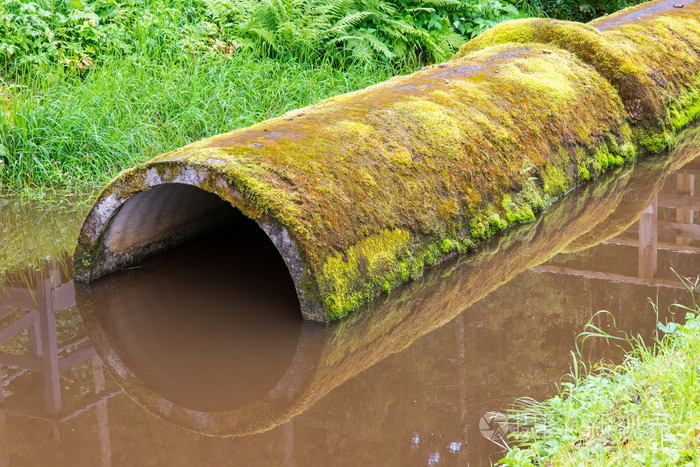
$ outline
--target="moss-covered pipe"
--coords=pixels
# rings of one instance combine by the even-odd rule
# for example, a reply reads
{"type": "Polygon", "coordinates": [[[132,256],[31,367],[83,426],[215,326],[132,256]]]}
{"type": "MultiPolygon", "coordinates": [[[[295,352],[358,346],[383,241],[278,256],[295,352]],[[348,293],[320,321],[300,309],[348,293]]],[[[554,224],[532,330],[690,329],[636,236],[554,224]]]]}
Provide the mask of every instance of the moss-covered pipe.
{"type": "MultiPolygon", "coordinates": [[[[255,398],[241,403],[238,393],[227,394],[231,408],[201,409],[192,399],[210,399],[212,390],[201,391],[188,398],[189,405],[172,397],[181,393],[182,382],[169,374],[157,376],[138,369],[164,367],[162,355],[179,343],[167,332],[160,338],[156,328],[139,326],[139,322],[123,323],[131,317],[138,321],[153,308],[151,291],[164,281],[158,271],[128,270],[128,277],[108,278],[89,290],[78,291],[77,304],[91,341],[117,383],[135,400],[153,414],[191,430],[215,436],[240,436],[269,430],[306,411],[335,388],[389,356],[410,346],[415,340],[444,325],[475,303],[526,269],[540,264],[560,252],[580,248],[582,244],[596,244],[620,233],[636,221],[661,189],[667,176],[697,156],[700,148],[700,132],[686,139],[688,144],[670,156],[638,159],[593,183],[580,188],[555,204],[534,222],[510,230],[503,235],[485,242],[474,255],[464,255],[429,271],[414,283],[394,291],[385,299],[375,301],[343,320],[322,327],[304,322],[291,355],[278,355],[279,360],[289,362],[286,370],[255,398]],[[134,312],[124,312],[125,303],[135,307],[134,312]],[[147,365],[133,363],[144,360],[153,362],[147,365]],[[150,335],[146,344],[142,335],[150,335]]],[[[261,365],[260,352],[250,351],[244,355],[253,367],[261,365]]],[[[220,371],[222,383],[231,379],[230,365],[220,371]]],[[[194,349],[187,349],[187,357],[196,361],[207,361],[206,353],[201,357],[191,355],[194,349]]],[[[177,301],[177,292],[167,291],[168,302],[177,301]]],[[[177,357],[172,357],[173,365],[178,366],[177,357]]],[[[209,381],[209,386],[217,386],[216,381],[209,381]]]]}
{"type": "Polygon", "coordinates": [[[422,274],[425,267],[474,247],[475,243],[512,224],[532,220],[534,213],[578,184],[635,155],[642,147],[655,152],[671,144],[674,131],[700,115],[700,2],[654,1],[585,25],[551,20],[523,20],[504,23],[469,42],[449,61],[256,124],[251,127],[199,141],[121,173],[101,193],[82,228],[74,257],[77,282],[88,282],[216,226],[221,220],[221,199],[258,223],[278,248],[293,278],[304,318],[322,321],[338,318],[385,291],[422,274]]]}

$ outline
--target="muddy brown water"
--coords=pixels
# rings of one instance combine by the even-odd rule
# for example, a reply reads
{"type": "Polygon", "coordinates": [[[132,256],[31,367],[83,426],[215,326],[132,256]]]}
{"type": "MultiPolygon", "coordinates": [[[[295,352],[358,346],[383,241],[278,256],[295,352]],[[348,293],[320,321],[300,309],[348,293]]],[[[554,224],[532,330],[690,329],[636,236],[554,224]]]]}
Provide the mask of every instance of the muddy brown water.
{"type": "MultiPolygon", "coordinates": [[[[671,304],[690,304],[690,295],[676,275],[695,278],[700,270],[700,153],[700,135],[692,130],[673,153],[653,158],[643,158],[572,192],[533,222],[493,238],[471,254],[449,260],[340,321],[326,325],[301,321],[292,284],[279,257],[254,225],[236,224],[98,281],[85,290],[72,287],[69,250],[87,207],[68,200],[32,202],[0,196],[0,281],[0,466],[67,465],[299,465],[485,465],[498,460],[504,451],[487,439],[483,416],[508,409],[517,397],[548,398],[569,371],[576,338],[590,319],[602,329],[652,337],[657,318],[648,298],[658,304],[661,320],[678,319],[684,313],[671,304]]],[[[623,352],[599,338],[584,343],[586,359],[619,361],[623,352]]]]}

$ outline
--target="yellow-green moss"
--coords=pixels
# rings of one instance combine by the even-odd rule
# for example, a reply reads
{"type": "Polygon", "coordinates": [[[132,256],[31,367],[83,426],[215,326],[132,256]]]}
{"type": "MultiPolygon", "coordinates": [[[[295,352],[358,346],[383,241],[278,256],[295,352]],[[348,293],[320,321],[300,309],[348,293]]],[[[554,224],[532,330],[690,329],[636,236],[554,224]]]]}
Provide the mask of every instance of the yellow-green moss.
{"type": "Polygon", "coordinates": [[[680,94],[676,100],[671,105],[669,109],[669,115],[674,129],[679,130],[696,120],[700,115],[700,73],[695,76],[692,83],[684,90],[680,94]]]}
{"type": "Polygon", "coordinates": [[[574,96],[574,92],[570,77],[565,69],[557,70],[551,70],[546,63],[541,63],[545,58],[541,56],[539,57],[533,57],[527,64],[511,65],[507,65],[502,68],[502,72],[509,73],[512,77],[520,83],[537,92],[542,94],[542,99],[550,99],[555,103],[568,101],[574,96]]]}
{"type": "Polygon", "coordinates": [[[566,192],[571,185],[571,181],[565,171],[552,163],[548,163],[545,167],[544,183],[543,190],[545,194],[549,194],[556,197],[566,192]]]}
{"type": "Polygon", "coordinates": [[[587,63],[614,85],[621,97],[631,120],[636,121],[654,136],[642,135],[637,141],[648,150],[655,152],[665,148],[666,132],[671,127],[678,129],[695,119],[700,112],[696,91],[687,74],[696,75],[698,64],[698,53],[687,44],[696,44],[700,37],[698,30],[697,11],[695,6],[685,5],[691,7],[682,13],[674,12],[673,18],[667,15],[641,22],[635,21],[618,26],[612,30],[601,32],[592,26],[563,21],[543,19],[529,19],[510,21],[501,24],[463,45],[457,56],[465,56],[476,51],[499,44],[510,43],[529,43],[537,42],[568,50],[587,63]]]}
{"type": "Polygon", "coordinates": [[[374,287],[368,286],[357,288],[357,280],[359,276],[378,279],[382,289],[391,290],[391,282],[384,276],[393,276],[396,282],[405,274],[411,257],[407,253],[411,240],[410,232],[400,229],[384,229],[378,233],[363,239],[355,245],[349,248],[345,254],[338,253],[328,258],[322,268],[322,273],[319,278],[319,284],[330,318],[336,318],[345,314],[371,298],[376,294],[374,287]]]}
{"type": "Polygon", "coordinates": [[[591,175],[585,164],[579,163],[578,170],[578,176],[579,180],[586,181],[590,180],[591,179],[591,175]]]}
{"type": "Polygon", "coordinates": [[[673,146],[675,139],[673,133],[667,130],[660,133],[656,132],[654,129],[644,128],[635,128],[634,133],[639,145],[641,146],[651,153],[658,153],[673,146]]]}
{"type": "Polygon", "coordinates": [[[501,204],[504,211],[505,218],[508,225],[525,222],[529,222],[534,220],[534,214],[531,206],[523,202],[522,197],[516,200],[513,199],[512,195],[506,193],[501,204]]]}

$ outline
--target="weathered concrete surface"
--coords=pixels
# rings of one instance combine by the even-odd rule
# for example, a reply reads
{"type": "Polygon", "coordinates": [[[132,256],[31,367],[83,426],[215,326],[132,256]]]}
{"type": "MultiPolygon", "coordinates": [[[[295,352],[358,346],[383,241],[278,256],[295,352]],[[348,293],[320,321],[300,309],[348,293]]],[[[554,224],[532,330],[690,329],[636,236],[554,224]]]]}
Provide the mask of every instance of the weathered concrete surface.
{"type": "MultiPolygon", "coordinates": [[[[417,339],[446,324],[472,305],[526,269],[539,265],[561,252],[579,249],[584,244],[595,244],[621,233],[634,222],[660,191],[668,174],[674,172],[698,155],[700,148],[700,132],[695,131],[673,155],[654,158],[640,158],[617,169],[617,175],[607,174],[597,182],[581,187],[554,205],[534,222],[517,227],[484,243],[474,255],[464,255],[429,271],[416,281],[338,321],[321,328],[315,323],[304,323],[298,336],[298,343],[287,369],[273,386],[253,400],[231,409],[205,410],[185,406],[168,396],[179,383],[163,378],[145,383],[133,366],[134,350],[124,346],[143,347],[141,336],[130,336],[129,325],[113,325],[121,321],[125,300],[132,305],[148,300],[139,286],[148,289],[152,284],[137,271],[130,271],[135,280],[99,284],[93,289],[79,293],[77,303],[91,341],[116,381],[130,397],[157,416],[193,431],[215,436],[240,436],[270,430],[306,411],[335,388],[389,356],[407,348],[417,339]],[[110,320],[104,318],[111,315],[119,318],[110,320]]],[[[141,352],[143,359],[157,360],[151,352],[141,352]]],[[[237,395],[231,395],[230,400],[237,403],[237,395]]]]}
{"type": "Polygon", "coordinates": [[[587,25],[548,20],[524,20],[505,23],[467,43],[453,60],[352,93],[339,96],[251,127],[203,140],[159,157],[119,175],[99,196],[80,233],[74,259],[77,281],[88,282],[215,226],[220,219],[205,196],[193,203],[177,185],[189,185],[214,194],[256,221],[275,243],[290,270],[305,318],[326,322],[344,315],[383,292],[421,275],[426,267],[473,248],[475,243],[512,224],[533,220],[534,213],[574,187],[643,150],[658,151],[673,143],[674,131],[700,115],[700,4],[696,1],[673,2],[661,1],[641,5],[587,25]],[[174,193],[136,197],[157,187],[174,193]],[[131,222],[126,210],[142,213],[139,223],[131,222]],[[187,215],[174,214],[178,205],[188,204],[187,215]],[[122,226],[118,233],[109,233],[114,225],[122,226]]]}

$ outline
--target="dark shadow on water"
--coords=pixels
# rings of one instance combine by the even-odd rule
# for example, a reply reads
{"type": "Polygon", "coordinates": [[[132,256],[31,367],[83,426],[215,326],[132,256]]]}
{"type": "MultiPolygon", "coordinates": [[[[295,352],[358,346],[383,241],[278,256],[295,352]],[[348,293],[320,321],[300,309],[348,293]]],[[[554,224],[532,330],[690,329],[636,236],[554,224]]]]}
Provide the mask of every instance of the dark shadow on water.
{"type": "Polygon", "coordinates": [[[273,244],[254,222],[241,215],[225,227],[159,255],[147,259],[138,266],[103,278],[91,287],[99,317],[133,372],[149,386],[177,404],[194,410],[226,410],[248,402],[271,390],[286,372],[296,349],[302,322],[295,290],[284,263],[273,244]]]}

